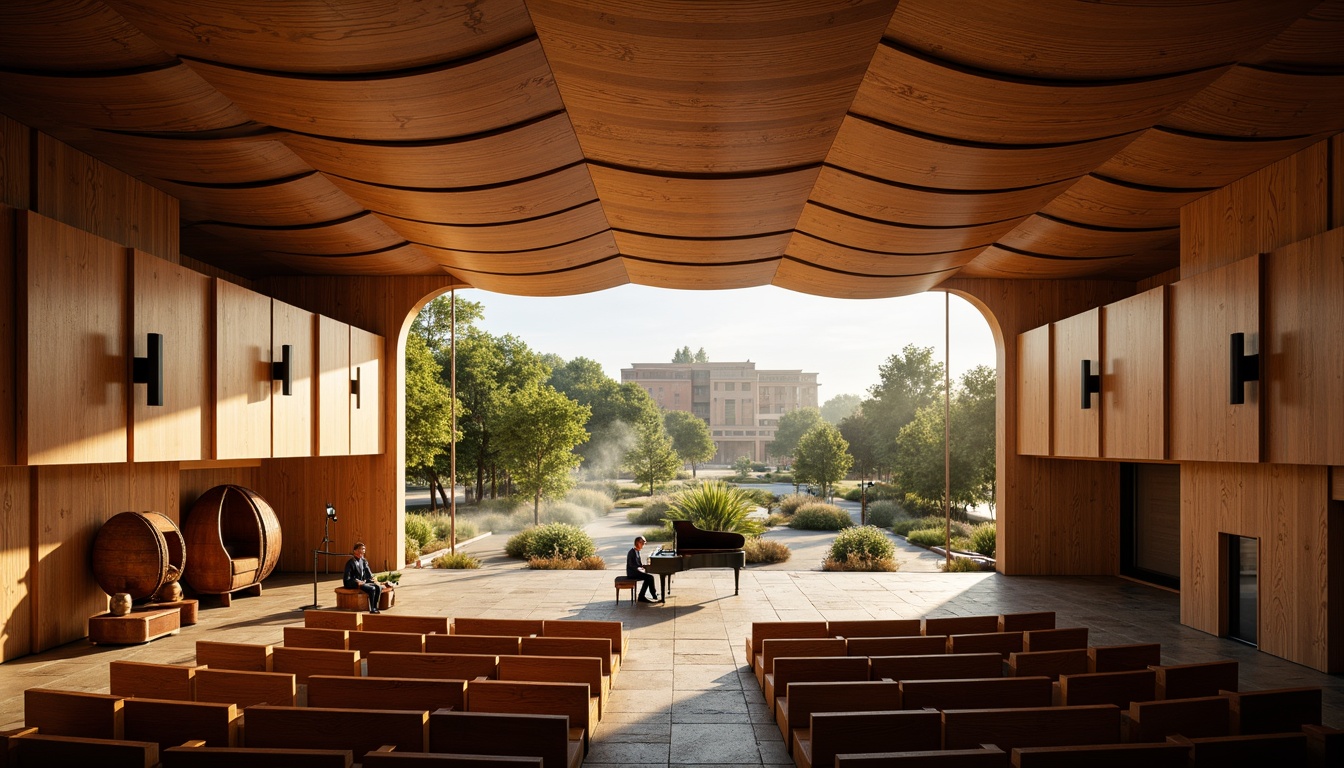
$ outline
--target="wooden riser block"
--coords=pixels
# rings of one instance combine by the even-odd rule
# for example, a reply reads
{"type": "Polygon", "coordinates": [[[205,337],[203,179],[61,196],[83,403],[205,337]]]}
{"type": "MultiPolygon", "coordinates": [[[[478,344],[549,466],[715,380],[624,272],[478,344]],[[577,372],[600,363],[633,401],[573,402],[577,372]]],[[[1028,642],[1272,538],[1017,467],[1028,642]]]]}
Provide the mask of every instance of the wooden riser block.
{"type": "Polygon", "coordinates": [[[144,611],[133,612],[125,616],[101,615],[89,618],[89,640],[95,644],[112,645],[139,644],[180,632],[180,609],[172,608],[166,610],[144,611]]]}

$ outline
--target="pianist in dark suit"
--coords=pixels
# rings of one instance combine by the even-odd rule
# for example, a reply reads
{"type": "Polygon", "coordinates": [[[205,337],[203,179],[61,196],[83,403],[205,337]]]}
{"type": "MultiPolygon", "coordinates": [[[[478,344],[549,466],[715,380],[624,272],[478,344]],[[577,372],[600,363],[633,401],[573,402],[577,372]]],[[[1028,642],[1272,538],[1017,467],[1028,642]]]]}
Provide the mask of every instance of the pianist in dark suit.
{"type": "Polygon", "coordinates": [[[627,552],[627,578],[643,581],[639,596],[640,602],[653,603],[659,601],[654,576],[646,572],[640,553],[646,542],[645,537],[639,536],[634,539],[634,546],[627,552]],[[646,597],[646,593],[651,593],[652,598],[646,597]]]}

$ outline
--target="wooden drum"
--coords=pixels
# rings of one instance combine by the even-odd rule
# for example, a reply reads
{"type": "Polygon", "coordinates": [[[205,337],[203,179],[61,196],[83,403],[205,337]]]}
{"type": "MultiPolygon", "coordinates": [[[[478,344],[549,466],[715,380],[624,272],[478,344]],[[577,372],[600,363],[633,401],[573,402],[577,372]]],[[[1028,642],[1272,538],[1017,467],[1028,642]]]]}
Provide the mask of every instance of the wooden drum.
{"type": "Polygon", "coordinates": [[[100,588],[109,594],[124,592],[136,600],[150,597],[166,585],[179,579],[185,566],[185,540],[177,525],[169,518],[157,512],[123,512],[112,517],[101,527],[94,540],[92,558],[94,577],[100,588]]]}

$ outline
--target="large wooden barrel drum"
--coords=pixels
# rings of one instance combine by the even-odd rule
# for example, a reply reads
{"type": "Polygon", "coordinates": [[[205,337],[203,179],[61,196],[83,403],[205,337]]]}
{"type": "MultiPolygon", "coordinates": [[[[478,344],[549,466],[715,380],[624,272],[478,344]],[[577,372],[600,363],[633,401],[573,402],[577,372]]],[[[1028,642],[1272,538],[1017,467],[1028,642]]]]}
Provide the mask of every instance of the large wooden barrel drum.
{"type": "Polygon", "coordinates": [[[100,529],[95,538],[93,548],[93,573],[99,587],[110,595],[123,592],[138,600],[150,597],[166,585],[179,579],[185,566],[186,548],[183,534],[171,519],[157,512],[123,512],[109,519],[100,529]]]}
{"type": "Polygon", "coordinates": [[[235,485],[223,485],[212,488],[195,501],[183,525],[185,539],[193,558],[184,575],[185,582],[197,593],[223,595],[257,585],[273,571],[279,560],[282,541],[278,516],[264,499],[249,489],[235,485]]]}

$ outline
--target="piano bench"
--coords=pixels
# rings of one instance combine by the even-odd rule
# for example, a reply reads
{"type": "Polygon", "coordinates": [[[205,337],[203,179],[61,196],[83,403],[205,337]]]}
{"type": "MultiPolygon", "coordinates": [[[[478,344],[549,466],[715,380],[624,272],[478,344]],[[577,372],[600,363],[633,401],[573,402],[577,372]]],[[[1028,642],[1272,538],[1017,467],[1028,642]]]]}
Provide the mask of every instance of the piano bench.
{"type": "Polygon", "coordinates": [[[616,593],[616,601],[619,605],[621,599],[620,594],[621,590],[628,590],[630,594],[630,602],[635,603],[635,588],[640,582],[638,580],[623,576],[619,576],[614,578],[614,582],[616,593]]]}

